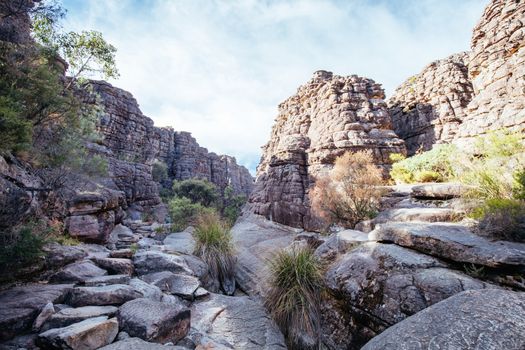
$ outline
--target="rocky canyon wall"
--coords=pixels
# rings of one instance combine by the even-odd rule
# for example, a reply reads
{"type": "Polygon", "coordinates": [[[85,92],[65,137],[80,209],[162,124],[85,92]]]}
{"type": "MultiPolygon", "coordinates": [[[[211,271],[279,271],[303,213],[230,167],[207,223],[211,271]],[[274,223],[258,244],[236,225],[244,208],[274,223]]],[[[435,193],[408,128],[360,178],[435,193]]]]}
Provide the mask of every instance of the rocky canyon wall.
{"type": "Polygon", "coordinates": [[[467,148],[474,137],[495,130],[505,128],[518,132],[524,132],[525,125],[525,2],[512,0],[492,0],[486,8],[481,19],[474,29],[471,45],[471,52],[457,54],[430,64],[420,73],[410,78],[398,88],[388,102],[389,109],[392,116],[394,129],[398,135],[406,141],[408,153],[413,155],[417,150],[429,150],[433,144],[453,142],[467,148]]]}
{"type": "Polygon", "coordinates": [[[353,75],[346,77],[338,76],[326,71],[317,71],[309,82],[299,88],[296,94],[279,105],[279,113],[271,132],[270,140],[263,148],[263,154],[257,170],[256,186],[249,200],[249,206],[253,212],[287,225],[309,229],[318,229],[321,223],[310,211],[308,194],[316,176],[330,168],[337,157],[348,151],[370,150],[377,164],[386,170],[389,166],[389,154],[394,153],[405,153],[404,143],[392,130],[391,119],[384,101],[384,92],[380,85],[371,80],[353,75]]]}

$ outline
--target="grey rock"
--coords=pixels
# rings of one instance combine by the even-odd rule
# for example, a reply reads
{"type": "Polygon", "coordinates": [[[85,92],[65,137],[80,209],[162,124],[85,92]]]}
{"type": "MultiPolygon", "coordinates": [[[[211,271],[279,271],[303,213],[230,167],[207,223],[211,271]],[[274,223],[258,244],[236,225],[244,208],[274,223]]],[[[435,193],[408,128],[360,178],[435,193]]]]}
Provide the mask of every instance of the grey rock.
{"type": "Polygon", "coordinates": [[[366,243],[343,255],[330,266],[325,276],[325,283],[332,295],[323,306],[323,341],[336,347],[357,347],[390,326],[440,301],[465,290],[491,288],[496,287],[455,271],[447,269],[445,264],[437,259],[396,245],[371,242],[366,243]]]}
{"type": "Polygon", "coordinates": [[[122,275],[111,275],[96,277],[91,278],[84,281],[84,285],[87,286],[100,286],[114,284],[128,284],[130,280],[130,276],[121,274],[122,275]]]}
{"type": "Polygon", "coordinates": [[[111,319],[103,316],[85,320],[63,328],[59,328],[51,329],[40,334],[36,341],[37,345],[45,349],[50,348],[55,349],[93,350],[109,344],[114,340],[118,333],[119,325],[115,318],[111,319]]]}
{"type": "Polygon", "coordinates": [[[83,282],[90,278],[102,276],[107,275],[107,271],[96,266],[93,262],[89,261],[81,261],[66,266],[62,269],[54,274],[50,278],[50,282],[56,283],[65,282],[83,282]]]}
{"type": "Polygon", "coordinates": [[[31,333],[33,334],[27,334],[16,337],[10,340],[0,344],[0,349],[3,350],[40,350],[35,343],[38,334],[31,333]]]}
{"type": "Polygon", "coordinates": [[[192,274],[191,270],[188,266],[183,257],[175,255],[154,251],[142,251],[135,254],[133,260],[136,272],[140,275],[148,274],[154,272],[169,271],[175,273],[192,274]]]}
{"type": "Polygon", "coordinates": [[[57,243],[49,243],[43,247],[43,251],[45,252],[46,256],[45,258],[46,262],[46,266],[51,269],[59,268],[68,264],[75,262],[84,258],[88,255],[86,252],[79,248],[74,246],[67,246],[61,245],[57,243]]]}
{"type": "Polygon", "coordinates": [[[122,330],[126,332],[132,337],[138,337],[145,340],[154,342],[163,343],[171,341],[175,343],[186,336],[190,327],[190,310],[181,305],[177,306],[176,305],[163,303],[141,298],[126,303],[119,308],[118,315],[119,322],[122,330]]]}
{"type": "Polygon", "coordinates": [[[385,223],[392,221],[403,222],[413,221],[430,222],[448,222],[456,220],[459,216],[457,212],[451,209],[445,208],[395,208],[383,211],[376,217],[372,220],[374,225],[385,223]]]}
{"type": "Polygon", "coordinates": [[[243,215],[237,222],[231,231],[233,237],[233,241],[237,250],[237,261],[235,275],[235,279],[242,290],[250,294],[264,294],[264,289],[260,283],[267,274],[266,267],[266,262],[277,249],[288,247],[294,240],[297,231],[292,228],[277,224],[267,220],[260,216],[254,215],[243,215]]]}
{"type": "Polygon", "coordinates": [[[56,285],[34,284],[16,287],[0,292],[0,341],[9,339],[21,333],[30,329],[35,319],[46,304],[51,303],[55,304],[63,301],[73,286],[71,285],[56,285]]]}
{"type": "Polygon", "coordinates": [[[132,287],[128,285],[115,284],[113,285],[90,287],[76,287],[70,292],[69,299],[69,304],[76,307],[81,306],[96,305],[94,306],[109,305],[120,305],[128,301],[141,297],[141,295],[132,287]]]}
{"type": "Polygon", "coordinates": [[[106,269],[109,273],[114,274],[123,274],[132,275],[134,272],[134,267],[133,263],[130,259],[118,258],[94,258],[93,261],[100,267],[106,269]]]}
{"type": "Polygon", "coordinates": [[[162,297],[162,291],[156,286],[147,283],[143,281],[138,278],[134,278],[130,280],[129,284],[136,292],[140,294],[142,298],[146,298],[155,301],[160,301],[162,297]]]}
{"type": "Polygon", "coordinates": [[[168,345],[164,345],[155,343],[147,342],[139,338],[127,338],[129,339],[120,340],[114,343],[101,348],[99,350],[187,350],[187,348],[178,346],[168,345]]]}
{"type": "Polygon", "coordinates": [[[167,271],[159,272],[142,276],[141,278],[145,281],[158,287],[163,291],[168,292],[186,299],[193,300],[195,297],[195,293],[200,286],[200,282],[198,278],[191,276],[179,274],[175,274],[167,271]]]}
{"type": "Polygon", "coordinates": [[[56,312],[52,303],[47,303],[42,310],[33,323],[32,329],[34,332],[38,332],[42,327],[42,325],[56,312]]]}
{"type": "Polygon", "coordinates": [[[362,243],[368,241],[368,234],[360,231],[354,230],[344,230],[333,234],[328,237],[325,242],[320,245],[315,251],[315,255],[320,259],[329,261],[334,260],[338,256],[346,252],[351,249],[356,247],[362,243]]]}
{"type": "Polygon", "coordinates": [[[416,198],[431,199],[450,199],[460,197],[468,189],[466,186],[459,183],[432,183],[428,184],[413,186],[411,195],[416,198]]]}
{"type": "Polygon", "coordinates": [[[194,250],[195,246],[195,242],[192,233],[188,231],[182,231],[184,232],[171,233],[164,239],[163,243],[170,248],[177,252],[185,254],[192,254],[194,250]]]}
{"type": "Polygon", "coordinates": [[[109,256],[112,258],[124,258],[131,259],[133,256],[133,251],[130,249],[121,249],[117,250],[114,250],[110,252],[109,256]]]}
{"type": "Polygon", "coordinates": [[[525,293],[520,293],[504,290],[488,289],[466,291],[439,302],[393,326],[371,340],[361,349],[366,350],[378,350],[397,349],[401,350],[446,349],[494,349],[519,350],[525,348],[525,335],[522,331],[525,327],[525,293]]]}
{"type": "Polygon", "coordinates": [[[502,241],[493,242],[472,233],[467,227],[458,224],[442,223],[398,223],[394,222],[381,225],[369,234],[371,238],[381,241],[392,242],[398,245],[411,248],[427,254],[460,262],[477,264],[492,267],[525,266],[525,244],[502,241]]]}
{"type": "Polygon", "coordinates": [[[58,312],[52,315],[43,326],[43,331],[55,328],[60,328],[68,326],[72,324],[80,322],[87,319],[92,318],[103,316],[112,317],[117,313],[118,308],[113,306],[83,306],[85,307],[71,308],[65,309],[58,312]]]}
{"type": "Polygon", "coordinates": [[[284,337],[261,304],[247,297],[234,297],[216,294],[210,294],[209,298],[201,302],[194,303],[192,307],[192,332],[197,334],[191,335],[194,340],[201,339],[201,346],[207,346],[205,339],[209,338],[224,348],[253,350],[266,349],[286,349],[284,337]]]}

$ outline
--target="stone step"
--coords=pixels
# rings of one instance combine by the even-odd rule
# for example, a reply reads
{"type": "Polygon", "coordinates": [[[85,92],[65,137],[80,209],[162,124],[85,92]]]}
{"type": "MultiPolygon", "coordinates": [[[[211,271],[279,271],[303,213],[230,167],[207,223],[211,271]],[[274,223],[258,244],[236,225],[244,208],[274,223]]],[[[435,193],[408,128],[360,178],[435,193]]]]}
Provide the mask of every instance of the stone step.
{"type": "Polygon", "coordinates": [[[52,315],[44,324],[41,331],[46,331],[55,328],[62,328],[85,320],[91,318],[103,316],[112,317],[116,315],[118,308],[113,306],[84,306],[86,307],[70,308],[64,309],[52,315]]]}
{"type": "Polygon", "coordinates": [[[401,246],[406,247],[437,257],[463,263],[471,263],[495,268],[504,267],[525,267],[525,244],[505,241],[492,241],[474,234],[464,225],[449,223],[399,222],[391,222],[379,225],[376,229],[369,234],[370,239],[385,242],[391,242],[401,246]]]}
{"type": "Polygon", "coordinates": [[[90,287],[76,287],[71,290],[68,300],[68,304],[75,306],[86,306],[93,305],[97,306],[110,305],[120,305],[128,301],[141,297],[141,294],[136,291],[135,289],[128,285],[120,284],[113,284],[113,285],[90,287]]]}

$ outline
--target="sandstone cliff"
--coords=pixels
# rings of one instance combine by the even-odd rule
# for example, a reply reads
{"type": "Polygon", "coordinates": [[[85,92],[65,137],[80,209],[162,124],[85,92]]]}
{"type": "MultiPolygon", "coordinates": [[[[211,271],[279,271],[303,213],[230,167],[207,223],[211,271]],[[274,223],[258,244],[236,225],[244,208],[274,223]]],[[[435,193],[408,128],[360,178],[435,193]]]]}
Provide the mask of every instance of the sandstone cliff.
{"type": "Polygon", "coordinates": [[[420,73],[410,78],[398,88],[388,102],[396,133],[406,141],[408,153],[413,155],[418,149],[429,150],[434,143],[452,142],[467,146],[475,136],[503,128],[519,132],[525,130],[525,80],[523,79],[525,66],[525,28],[523,19],[525,15],[525,3],[521,1],[501,0],[493,0],[486,8],[484,14],[474,29],[470,52],[453,55],[448,58],[431,63],[420,73]]]}
{"type": "Polygon", "coordinates": [[[392,123],[384,100],[384,92],[380,85],[369,79],[353,76],[345,77],[334,75],[330,72],[317,71],[309,82],[299,88],[296,94],[279,105],[279,114],[271,133],[270,141],[263,148],[263,154],[257,170],[257,180],[255,189],[249,201],[251,210],[277,222],[292,226],[317,229],[320,223],[310,212],[308,195],[310,186],[315,182],[315,176],[331,167],[335,159],[347,151],[369,150],[373,153],[376,163],[386,170],[389,165],[389,154],[394,153],[405,153],[404,143],[392,130],[392,123]]]}

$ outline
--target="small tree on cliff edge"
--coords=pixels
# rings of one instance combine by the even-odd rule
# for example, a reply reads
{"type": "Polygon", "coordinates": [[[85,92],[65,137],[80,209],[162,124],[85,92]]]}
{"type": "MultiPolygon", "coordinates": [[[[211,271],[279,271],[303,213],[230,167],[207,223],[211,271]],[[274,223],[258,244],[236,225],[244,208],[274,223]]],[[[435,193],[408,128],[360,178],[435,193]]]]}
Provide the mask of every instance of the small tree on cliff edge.
{"type": "Polygon", "coordinates": [[[358,222],[374,217],[377,212],[382,191],[379,187],[382,183],[382,170],[374,164],[371,152],[367,151],[360,151],[355,153],[349,152],[336,159],[333,169],[327,174],[318,178],[310,197],[314,212],[322,218],[329,224],[339,224],[348,227],[354,227],[358,222]]]}

